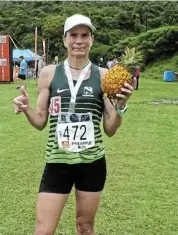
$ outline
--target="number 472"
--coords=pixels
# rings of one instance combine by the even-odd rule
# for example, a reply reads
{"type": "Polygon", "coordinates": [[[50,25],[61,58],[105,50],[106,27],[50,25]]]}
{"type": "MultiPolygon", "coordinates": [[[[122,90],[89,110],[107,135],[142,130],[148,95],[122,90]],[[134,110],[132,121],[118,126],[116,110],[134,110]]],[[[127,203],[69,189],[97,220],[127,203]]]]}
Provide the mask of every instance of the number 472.
{"type": "MultiPolygon", "coordinates": [[[[81,133],[79,138],[81,139],[79,140],[85,140],[88,138],[84,137],[84,136],[86,132],[86,127],[85,125],[81,125],[80,127],[77,125],[71,127],[74,129],[74,135],[72,139],[74,140],[76,139],[77,131],[81,130],[80,131],[80,133],[81,133]]],[[[67,126],[64,132],[63,137],[65,137],[69,140],[71,136],[70,137],[69,131],[69,127],[67,126]]]]}

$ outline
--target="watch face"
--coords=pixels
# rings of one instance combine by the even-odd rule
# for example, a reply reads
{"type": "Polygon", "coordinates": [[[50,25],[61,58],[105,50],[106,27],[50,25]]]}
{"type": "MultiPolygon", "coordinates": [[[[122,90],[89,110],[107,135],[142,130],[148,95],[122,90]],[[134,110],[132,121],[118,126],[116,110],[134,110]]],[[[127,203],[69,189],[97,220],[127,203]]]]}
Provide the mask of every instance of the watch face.
{"type": "Polygon", "coordinates": [[[126,111],[127,109],[127,104],[122,110],[120,109],[116,109],[117,114],[122,117],[126,111]]]}
{"type": "Polygon", "coordinates": [[[75,114],[71,114],[70,117],[70,121],[73,122],[78,122],[79,120],[78,116],[75,114]]]}

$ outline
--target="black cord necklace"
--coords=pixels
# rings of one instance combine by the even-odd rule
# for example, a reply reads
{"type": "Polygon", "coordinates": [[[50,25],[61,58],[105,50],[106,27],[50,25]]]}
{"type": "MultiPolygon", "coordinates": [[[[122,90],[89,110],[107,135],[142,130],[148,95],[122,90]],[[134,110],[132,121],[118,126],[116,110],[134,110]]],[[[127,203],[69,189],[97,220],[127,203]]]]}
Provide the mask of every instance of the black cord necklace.
{"type": "Polygon", "coordinates": [[[89,60],[87,63],[88,64],[85,64],[82,68],[78,68],[72,67],[69,63],[69,67],[75,70],[82,70],[89,64],[89,60]]]}

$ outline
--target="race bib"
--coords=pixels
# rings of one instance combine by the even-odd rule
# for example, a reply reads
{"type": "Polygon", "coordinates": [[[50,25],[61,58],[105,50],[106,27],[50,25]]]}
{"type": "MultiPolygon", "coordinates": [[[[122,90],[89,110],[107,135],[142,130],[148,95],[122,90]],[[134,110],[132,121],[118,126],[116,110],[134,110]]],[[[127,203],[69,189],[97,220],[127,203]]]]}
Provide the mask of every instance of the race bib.
{"type": "Polygon", "coordinates": [[[50,101],[49,110],[48,110],[51,115],[54,116],[58,116],[60,114],[61,110],[61,97],[59,96],[54,96],[56,97],[52,97],[50,101]]]}
{"type": "Polygon", "coordinates": [[[95,145],[94,136],[94,126],[92,120],[92,114],[90,113],[76,114],[78,113],[61,113],[58,118],[57,131],[59,149],[65,149],[66,151],[73,152],[79,152],[92,147],[95,145]]]}

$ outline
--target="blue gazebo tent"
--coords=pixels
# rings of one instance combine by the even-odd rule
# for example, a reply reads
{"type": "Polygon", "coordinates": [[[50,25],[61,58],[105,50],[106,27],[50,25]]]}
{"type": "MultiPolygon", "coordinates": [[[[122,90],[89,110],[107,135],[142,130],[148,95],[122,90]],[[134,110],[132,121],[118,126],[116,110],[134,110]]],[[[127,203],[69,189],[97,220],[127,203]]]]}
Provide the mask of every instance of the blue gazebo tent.
{"type": "MultiPolygon", "coordinates": [[[[26,61],[35,61],[35,53],[29,49],[13,49],[13,61],[15,62],[19,61],[19,57],[22,56],[23,56],[26,61]]],[[[41,56],[37,55],[37,60],[40,60],[41,56]]]]}

